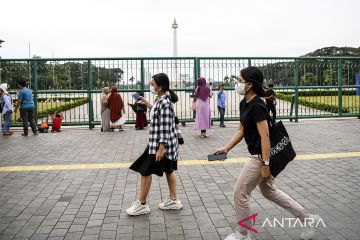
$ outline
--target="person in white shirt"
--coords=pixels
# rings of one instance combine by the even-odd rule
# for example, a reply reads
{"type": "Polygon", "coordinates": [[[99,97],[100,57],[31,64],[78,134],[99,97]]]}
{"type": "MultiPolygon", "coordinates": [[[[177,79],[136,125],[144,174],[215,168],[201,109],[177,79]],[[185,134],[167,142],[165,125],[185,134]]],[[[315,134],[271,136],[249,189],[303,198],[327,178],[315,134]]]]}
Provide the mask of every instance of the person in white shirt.
{"type": "Polygon", "coordinates": [[[12,103],[11,98],[8,92],[7,91],[7,84],[1,84],[0,87],[0,98],[1,96],[0,105],[0,109],[2,109],[2,112],[1,112],[4,117],[4,122],[2,130],[4,136],[8,136],[13,134],[14,133],[10,131],[10,126],[12,118],[12,103]]]}

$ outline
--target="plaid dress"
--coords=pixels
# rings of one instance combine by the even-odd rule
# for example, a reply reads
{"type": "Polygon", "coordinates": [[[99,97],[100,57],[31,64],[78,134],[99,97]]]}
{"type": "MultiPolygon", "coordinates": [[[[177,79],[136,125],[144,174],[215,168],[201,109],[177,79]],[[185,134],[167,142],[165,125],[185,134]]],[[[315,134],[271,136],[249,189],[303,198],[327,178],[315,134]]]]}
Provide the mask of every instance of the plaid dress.
{"type": "Polygon", "coordinates": [[[158,99],[154,104],[151,110],[150,117],[149,143],[143,153],[129,168],[139,173],[143,176],[148,176],[152,174],[155,174],[159,176],[163,176],[163,173],[170,174],[177,169],[178,147],[178,141],[175,126],[175,114],[173,105],[170,100],[168,94],[158,99]],[[158,162],[155,161],[155,155],[160,143],[165,143],[165,156],[158,162]]]}
{"type": "Polygon", "coordinates": [[[160,143],[165,143],[165,156],[170,160],[176,161],[178,158],[178,141],[176,133],[175,120],[175,113],[173,105],[169,98],[169,95],[164,95],[155,102],[151,111],[150,118],[149,143],[149,154],[155,154],[158,148],[160,143]]]}

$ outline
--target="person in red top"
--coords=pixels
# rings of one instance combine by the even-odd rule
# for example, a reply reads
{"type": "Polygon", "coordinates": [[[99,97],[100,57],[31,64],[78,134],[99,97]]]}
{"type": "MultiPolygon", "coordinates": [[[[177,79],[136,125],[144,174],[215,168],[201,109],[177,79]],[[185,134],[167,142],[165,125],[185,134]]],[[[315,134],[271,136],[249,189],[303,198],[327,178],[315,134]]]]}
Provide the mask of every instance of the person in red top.
{"type": "Polygon", "coordinates": [[[56,112],[55,115],[52,116],[52,128],[51,132],[60,132],[61,130],[60,131],[62,121],[64,118],[62,112],[56,112]]]}

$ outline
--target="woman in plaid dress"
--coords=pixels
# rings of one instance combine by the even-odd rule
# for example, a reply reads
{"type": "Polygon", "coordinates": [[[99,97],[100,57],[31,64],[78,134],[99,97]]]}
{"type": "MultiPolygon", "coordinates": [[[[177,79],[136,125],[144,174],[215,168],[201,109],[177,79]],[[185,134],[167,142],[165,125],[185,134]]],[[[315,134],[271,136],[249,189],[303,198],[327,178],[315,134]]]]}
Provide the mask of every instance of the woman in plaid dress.
{"type": "Polygon", "coordinates": [[[163,202],[159,204],[159,208],[164,210],[173,209],[182,209],[181,201],[176,197],[176,175],[174,171],[177,170],[178,148],[178,141],[176,133],[175,118],[175,113],[173,103],[177,102],[178,98],[176,94],[169,89],[170,82],[168,76],[162,72],[152,77],[151,86],[151,92],[157,97],[153,106],[143,98],[141,103],[146,105],[151,111],[150,116],[149,143],[143,154],[129,167],[131,169],[141,174],[141,187],[138,199],[132,203],[131,207],[126,210],[128,215],[140,215],[150,213],[150,207],[146,201],[151,185],[153,173],[161,177],[165,171],[170,192],[170,196],[163,202]]]}

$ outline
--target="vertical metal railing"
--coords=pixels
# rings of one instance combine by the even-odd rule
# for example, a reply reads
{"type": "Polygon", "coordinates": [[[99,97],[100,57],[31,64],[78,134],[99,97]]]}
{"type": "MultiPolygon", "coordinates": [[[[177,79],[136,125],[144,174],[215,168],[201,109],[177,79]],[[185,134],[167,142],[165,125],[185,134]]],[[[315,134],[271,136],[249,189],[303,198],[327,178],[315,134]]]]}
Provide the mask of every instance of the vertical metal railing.
{"type": "MultiPolygon", "coordinates": [[[[227,96],[226,120],[238,120],[240,98],[234,91],[234,79],[238,76],[241,69],[248,66],[255,66],[260,68],[264,75],[266,85],[273,82],[275,91],[278,95],[277,110],[279,119],[293,119],[297,121],[302,118],[359,116],[360,96],[356,96],[356,89],[360,87],[355,82],[355,75],[360,73],[360,57],[351,58],[345,57],[319,58],[268,58],[260,57],[256,58],[246,57],[218,58],[204,57],[183,58],[100,58],[58,59],[0,59],[1,69],[1,81],[9,83],[12,96],[16,100],[16,90],[18,81],[22,79],[31,80],[31,87],[33,91],[37,117],[39,121],[48,114],[58,110],[65,109],[65,116],[64,125],[87,125],[91,128],[100,123],[101,118],[100,109],[101,90],[103,86],[117,85],[125,103],[132,101],[131,93],[141,91],[149,101],[153,101],[154,97],[149,92],[149,87],[152,75],[161,72],[166,72],[172,81],[172,88],[179,96],[180,100],[175,106],[180,121],[185,122],[194,121],[191,108],[192,96],[196,87],[196,79],[201,76],[214,83],[214,96],[211,101],[212,117],[214,121],[219,120],[216,105],[216,97],[217,85],[222,82],[226,83],[225,91],[227,96]]],[[[129,123],[134,123],[135,115],[126,104],[129,123]]],[[[14,124],[19,123],[19,116],[14,114],[14,124]]]]}
{"type": "Polygon", "coordinates": [[[338,109],[339,116],[342,116],[342,105],[343,107],[342,100],[343,85],[342,80],[342,63],[341,59],[338,59],[337,63],[338,63],[337,75],[338,85],[338,105],[339,111],[338,109]]]}
{"type": "Polygon", "coordinates": [[[34,115],[36,120],[38,117],[38,100],[37,102],[38,94],[38,90],[37,67],[37,63],[36,61],[32,61],[31,64],[31,76],[33,84],[34,94],[34,100],[35,110],[35,114],[34,115]]]}
{"type": "Polygon", "coordinates": [[[299,106],[298,102],[299,92],[299,87],[298,89],[299,83],[298,60],[295,59],[294,64],[294,83],[295,91],[294,95],[295,103],[294,101],[295,107],[295,122],[298,122],[298,118],[299,106]]]}
{"type": "Polygon", "coordinates": [[[93,125],[94,117],[93,105],[92,96],[92,88],[93,90],[92,83],[92,67],[91,60],[88,60],[87,66],[88,72],[87,80],[88,92],[88,101],[89,99],[88,106],[88,114],[89,112],[88,121],[89,129],[91,129],[95,126],[93,125]]]}

